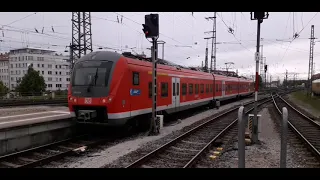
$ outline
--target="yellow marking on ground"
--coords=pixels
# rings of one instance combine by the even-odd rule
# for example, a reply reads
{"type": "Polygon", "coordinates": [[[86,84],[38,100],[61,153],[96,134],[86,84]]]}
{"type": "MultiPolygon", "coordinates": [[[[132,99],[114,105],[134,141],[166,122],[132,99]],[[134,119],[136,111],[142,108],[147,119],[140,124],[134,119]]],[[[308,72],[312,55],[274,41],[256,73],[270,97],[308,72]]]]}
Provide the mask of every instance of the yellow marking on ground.
{"type": "Polygon", "coordinates": [[[219,151],[222,151],[224,149],[220,147],[216,149],[219,151]]]}

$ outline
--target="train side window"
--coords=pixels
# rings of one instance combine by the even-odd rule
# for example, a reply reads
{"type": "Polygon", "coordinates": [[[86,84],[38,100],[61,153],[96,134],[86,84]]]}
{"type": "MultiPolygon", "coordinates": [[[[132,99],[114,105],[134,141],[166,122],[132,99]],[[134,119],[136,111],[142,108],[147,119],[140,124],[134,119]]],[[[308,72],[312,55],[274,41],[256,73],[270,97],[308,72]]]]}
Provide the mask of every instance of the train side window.
{"type": "Polygon", "coordinates": [[[213,84],[210,84],[210,92],[213,92],[213,84]]]}
{"type": "Polygon", "coordinates": [[[149,98],[152,98],[152,82],[149,82],[149,98]]]}
{"type": "Polygon", "coordinates": [[[133,85],[139,85],[139,73],[137,72],[133,72],[133,85]]]}
{"type": "Polygon", "coordinates": [[[189,84],[189,94],[192,95],[193,93],[193,84],[189,84]]]}
{"type": "Polygon", "coordinates": [[[182,85],[182,95],[186,95],[187,93],[187,85],[188,84],[184,83],[182,85]]]}
{"type": "Polygon", "coordinates": [[[199,92],[199,84],[195,84],[195,94],[198,94],[199,92]]]}
{"type": "Polygon", "coordinates": [[[168,97],[168,83],[166,83],[162,82],[161,85],[161,97],[168,97]]]}
{"type": "Polygon", "coordinates": [[[204,84],[201,84],[200,87],[200,93],[204,93],[204,84]]]}
{"type": "MultiPolygon", "coordinates": [[[[206,84],[206,93],[209,93],[209,84],[206,84]]],[[[211,86],[211,85],[210,84],[210,86],[211,86]]]]}
{"type": "Polygon", "coordinates": [[[216,91],[217,93],[219,89],[218,88],[218,84],[216,84],[216,91]]]}

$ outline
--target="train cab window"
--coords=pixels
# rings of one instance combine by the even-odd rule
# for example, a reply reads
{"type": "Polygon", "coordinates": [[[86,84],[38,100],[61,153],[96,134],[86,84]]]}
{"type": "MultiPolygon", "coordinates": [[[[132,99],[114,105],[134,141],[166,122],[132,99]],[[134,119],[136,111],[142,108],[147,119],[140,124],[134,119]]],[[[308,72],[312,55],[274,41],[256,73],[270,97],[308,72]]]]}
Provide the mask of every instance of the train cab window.
{"type": "Polygon", "coordinates": [[[149,86],[148,84],[149,88],[149,98],[152,98],[152,82],[149,82],[149,86]]]}
{"type": "Polygon", "coordinates": [[[213,84],[210,84],[210,92],[213,92],[213,84]]]}
{"type": "Polygon", "coordinates": [[[139,73],[137,72],[133,72],[133,85],[139,85],[139,73]]]}
{"type": "Polygon", "coordinates": [[[192,95],[193,93],[193,84],[189,84],[189,94],[192,95]]]}
{"type": "Polygon", "coordinates": [[[187,93],[187,85],[188,84],[184,83],[182,85],[182,95],[186,95],[187,93]]]}
{"type": "Polygon", "coordinates": [[[166,83],[162,82],[161,85],[161,97],[168,97],[168,83],[166,83]]]}
{"type": "Polygon", "coordinates": [[[195,84],[195,94],[199,94],[199,84],[195,84]]]}
{"type": "Polygon", "coordinates": [[[200,93],[204,93],[204,84],[201,84],[200,87],[200,93]]]}
{"type": "Polygon", "coordinates": [[[210,85],[206,84],[206,93],[209,93],[209,86],[210,85]]]}

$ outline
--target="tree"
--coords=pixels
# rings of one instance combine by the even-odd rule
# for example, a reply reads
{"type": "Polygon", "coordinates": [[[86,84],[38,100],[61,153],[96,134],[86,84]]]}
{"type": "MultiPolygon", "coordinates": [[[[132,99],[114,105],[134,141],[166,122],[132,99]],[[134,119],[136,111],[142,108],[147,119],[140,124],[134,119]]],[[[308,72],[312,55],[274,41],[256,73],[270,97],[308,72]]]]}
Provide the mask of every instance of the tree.
{"type": "Polygon", "coordinates": [[[28,70],[27,74],[24,76],[19,84],[16,89],[22,96],[33,95],[41,95],[45,90],[46,86],[45,81],[43,77],[38,74],[40,73],[36,71],[31,67],[29,67],[28,70]]]}
{"type": "Polygon", "coordinates": [[[8,88],[4,85],[2,81],[0,81],[0,96],[3,96],[7,94],[8,92],[8,88]]]}

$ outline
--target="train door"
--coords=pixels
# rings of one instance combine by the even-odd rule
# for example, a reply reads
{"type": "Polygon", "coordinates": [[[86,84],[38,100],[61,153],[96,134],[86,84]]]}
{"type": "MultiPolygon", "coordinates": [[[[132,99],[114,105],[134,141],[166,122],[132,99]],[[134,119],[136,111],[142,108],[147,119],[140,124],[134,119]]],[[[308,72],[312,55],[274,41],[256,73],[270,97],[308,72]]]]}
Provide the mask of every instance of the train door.
{"type": "Polygon", "coordinates": [[[222,81],[222,97],[226,96],[225,95],[225,88],[226,90],[225,85],[225,81],[222,81]]]}
{"type": "Polygon", "coordinates": [[[175,108],[175,112],[176,110],[177,112],[180,105],[180,78],[172,77],[172,107],[175,108]]]}

